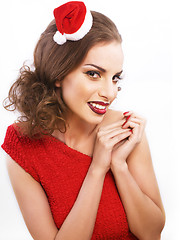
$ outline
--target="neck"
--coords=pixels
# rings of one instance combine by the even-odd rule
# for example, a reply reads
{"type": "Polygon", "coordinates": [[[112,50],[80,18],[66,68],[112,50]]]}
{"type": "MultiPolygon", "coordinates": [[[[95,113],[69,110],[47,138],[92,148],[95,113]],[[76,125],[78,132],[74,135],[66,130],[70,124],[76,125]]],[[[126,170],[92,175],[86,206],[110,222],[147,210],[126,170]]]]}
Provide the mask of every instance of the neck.
{"type": "Polygon", "coordinates": [[[70,142],[82,142],[89,138],[90,138],[95,135],[94,134],[97,126],[96,124],[91,124],[79,119],[74,117],[75,118],[70,118],[69,117],[70,121],[67,120],[67,130],[65,134],[65,140],[69,141],[70,142]]]}
{"type": "Polygon", "coordinates": [[[71,116],[65,118],[66,122],[66,132],[62,134],[59,130],[55,130],[52,135],[56,138],[63,142],[68,146],[81,152],[87,155],[92,156],[96,137],[97,129],[99,125],[100,124],[91,124],[81,119],[74,115],[74,116],[69,117],[71,116]]]}

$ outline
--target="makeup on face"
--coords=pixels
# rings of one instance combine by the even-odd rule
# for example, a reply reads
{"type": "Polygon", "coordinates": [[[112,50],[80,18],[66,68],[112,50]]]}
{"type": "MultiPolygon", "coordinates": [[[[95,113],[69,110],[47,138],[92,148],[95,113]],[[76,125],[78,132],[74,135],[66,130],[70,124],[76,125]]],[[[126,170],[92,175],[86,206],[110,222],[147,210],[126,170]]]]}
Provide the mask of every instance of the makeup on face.
{"type": "Polygon", "coordinates": [[[101,115],[105,114],[107,110],[107,105],[108,107],[110,103],[108,103],[100,101],[90,101],[92,102],[88,102],[88,104],[91,110],[96,113],[101,115]]]}
{"type": "MultiPolygon", "coordinates": [[[[105,69],[97,65],[93,64],[89,63],[91,64],[86,64],[82,67],[92,68],[93,69],[86,72],[84,73],[95,79],[97,78],[101,78],[101,76],[106,74],[108,71],[105,69]]],[[[112,77],[112,81],[117,83],[118,82],[123,79],[122,73],[123,75],[123,70],[122,70],[119,72],[115,73],[112,77]]]]}
{"type": "Polygon", "coordinates": [[[106,113],[110,105],[116,97],[118,92],[118,83],[122,78],[122,73],[123,55],[122,51],[121,44],[116,42],[113,42],[109,44],[99,44],[90,49],[87,55],[81,65],[76,69],[65,77],[62,83],[62,95],[65,102],[69,109],[71,120],[73,117],[82,119],[92,124],[98,124],[106,113]]]}
{"type": "MultiPolygon", "coordinates": [[[[91,63],[87,64],[86,63],[83,67],[84,71],[84,74],[88,75],[91,79],[95,80],[97,79],[101,79],[102,76],[106,76],[105,75],[108,71],[102,67],[99,66],[91,63]],[[92,70],[89,70],[90,69],[92,70]]],[[[110,101],[90,101],[92,102],[88,102],[88,105],[92,111],[100,115],[101,115],[105,114],[109,105],[110,105],[110,101]]],[[[112,80],[113,84],[117,83],[124,78],[122,76],[123,70],[122,70],[116,73],[112,76],[112,80]]]]}

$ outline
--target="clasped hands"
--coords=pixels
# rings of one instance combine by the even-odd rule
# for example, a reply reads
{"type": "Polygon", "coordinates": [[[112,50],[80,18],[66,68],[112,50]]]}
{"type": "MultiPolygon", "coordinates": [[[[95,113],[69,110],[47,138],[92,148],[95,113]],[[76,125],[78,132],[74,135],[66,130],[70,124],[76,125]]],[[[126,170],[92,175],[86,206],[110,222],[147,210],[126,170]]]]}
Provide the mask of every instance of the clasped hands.
{"type": "Polygon", "coordinates": [[[123,118],[117,122],[104,126],[100,127],[98,131],[93,154],[93,159],[92,163],[97,167],[106,173],[110,168],[115,167],[120,167],[127,164],[126,160],[131,152],[132,152],[136,145],[140,143],[142,138],[145,127],[145,123],[146,123],[145,119],[130,111],[123,113],[123,118]]]}

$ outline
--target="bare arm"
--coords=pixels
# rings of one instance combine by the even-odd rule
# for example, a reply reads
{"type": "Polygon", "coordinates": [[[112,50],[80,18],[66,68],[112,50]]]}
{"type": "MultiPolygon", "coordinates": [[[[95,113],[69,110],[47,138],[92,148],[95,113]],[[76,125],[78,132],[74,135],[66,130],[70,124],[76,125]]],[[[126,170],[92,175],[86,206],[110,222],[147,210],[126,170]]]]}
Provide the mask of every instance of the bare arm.
{"type": "Polygon", "coordinates": [[[40,184],[37,182],[16,163],[8,156],[8,170],[11,182],[18,202],[25,221],[28,228],[34,240],[44,240],[75,239],[81,240],[86,239],[86,240],[91,238],[94,227],[98,207],[102,191],[103,184],[105,175],[100,171],[95,170],[91,165],[82,186],[77,199],[73,207],[60,229],[58,230],[54,222],[48,202],[46,195],[43,190],[40,184]]]}
{"type": "Polygon", "coordinates": [[[63,239],[73,239],[77,240],[84,239],[91,239],[93,231],[97,213],[98,208],[101,196],[103,185],[105,174],[104,174],[99,171],[98,171],[91,166],[89,169],[80,191],[77,199],[72,209],[61,227],[61,228],[56,237],[56,240],[63,239]]]}
{"type": "Polygon", "coordinates": [[[126,212],[130,229],[140,240],[150,240],[154,239],[156,240],[160,239],[160,235],[162,230],[164,226],[164,212],[157,184],[152,165],[149,155],[148,149],[145,142],[142,142],[137,148],[128,161],[128,165],[120,166],[116,166],[112,167],[112,169],[116,182],[117,187],[126,212]],[[143,148],[142,149],[141,155],[139,148],[143,148]]]}
{"type": "Polygon", "coordinates": [[[8,168],[9,174],[19,205],[27,226],[34,240],[64,240],[69,239],[86,240],[91,239],[101,195],[105,176],[110,167],[112,147],[118,142],[128,137],[130,134],[129,130],[118,129],[116,132],[123,133],[115,137],[115,132],[110,133],[105,136],[98,132],[97,140],[96,141],[92,161],[77,198],[70,212],[59,230],[57,229],[52,217],[47,198],[40,184],[37,182],[16,163],[10,158],[8,160],[8,168]]]}
{"type": "Polygon", "coordinates": [[[140,240],[156,240],[160,239],[160,235],[163,228],[165,220],[164,211],[158,187],[153,168],[149,148],[145,134],[143,134],[144,130],[143,121],[136,116],[136,120],[134,117],[125,124],[125,128],[129,127],[133,128],[133,133],[130,137],[130,139],[121,146],[116,149],[116,155],[113,151],[113,157],[112,164],[111,168],[114,175],[117,187],[126,212],[130,229],[140,240]],[[132,149],[136,139],[137,141],[134,149],[126,160],[126,156],[125,153],[132,149]]]}
{"type": "Polygon", "coordinates": [[[41,186],[35,180],[13,161],[11,159],[8,169],[14,190],[26,223],[30,232],[35,240],[60,240],[73,239],[86,240],[91,239],[103,186],[104,178],[107,171],[111,168],[115,178],[117,186],[125,208],[130,228],[133,233],[141,240],[158,239],[164,224],[164,213],[160,198],[158,189],[152,166],[150,157],[145,138],[142,138],[144,128],[139,126],[137,118],[134,123],[133,119],[130,120],[122,127],[124,120],[120,120],[111,124],[102,127],[98,129],[96,141],[91,165],[85,178],[76,201],[70,212],[59,230],[55,226],[46,196],[41,186]],[[144,139],[138,144],[136,144],[138,139],[144,139]],[[133,129],[132,133],[129,127],[133,129]]]}

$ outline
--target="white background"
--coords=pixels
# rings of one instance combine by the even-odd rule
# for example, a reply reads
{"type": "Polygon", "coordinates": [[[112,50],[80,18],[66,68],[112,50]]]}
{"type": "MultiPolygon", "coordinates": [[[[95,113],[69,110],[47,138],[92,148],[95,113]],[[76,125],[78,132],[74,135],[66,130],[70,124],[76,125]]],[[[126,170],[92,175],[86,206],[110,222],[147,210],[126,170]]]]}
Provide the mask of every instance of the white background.
{"type": "MultiPolygon", "coordinates": [[[[150,1],[144,0],[113,0],[109,1],[101,0],[93,0],[89,1],[85,1],[91,10],[100,11],[112,19],[116,24],[123,38],[123,47],[125,58],[124,70],[125,74],[125,79],[122,85],[122,90],[119,94],[113,107],[124,111],[133,110],[139,113],[147,119],[146,131],[150,146],[155,170],[166,213],[166,224],[162,236],[162,240],[176,240],[180,239],[179,227],[179,216],[181,213],[181,177],[179,176],[180,170],[180,149],[179,136],[180,132],[179,97],[179,86],[178,81],[180,76],[177,67],[179,67],[179,58],[176,57],[179,50],[176,44],[180,42],[179,27],[176,25],[178,21],[179,7],[174,7],[175,2],[166,0],[154,0],[150,1]]],[[[0,127],[0,143],[2,144],[7,126],[13,123],[17,116],[4,110],[2,106],[3,99],[7,96],[8,90],[18,73],[19,69],[25,60],[31,59],[35,45],[39,37],[53,17],[52,11],[56,7],[62,4],[62,0],[33,0],[29,1],[19,0],[7,0],[1,5],[0,14],[0,76],[1,80],[0,95],[0,114],[1,118],[0,127]]],[[[28,240],[32,239],[27,230],[15,199],[8,177],[5,165],[4,153],[0,149],[0,240],[28,240]]]]}

